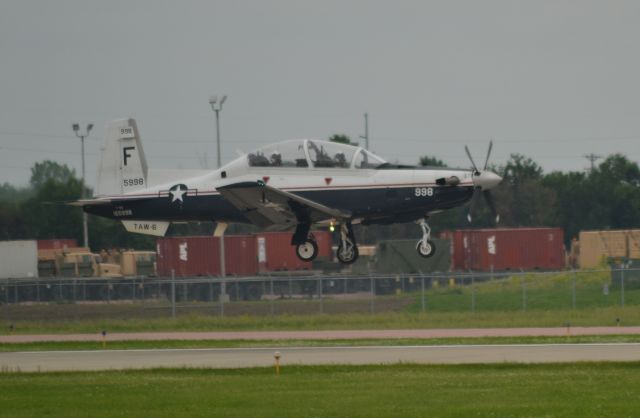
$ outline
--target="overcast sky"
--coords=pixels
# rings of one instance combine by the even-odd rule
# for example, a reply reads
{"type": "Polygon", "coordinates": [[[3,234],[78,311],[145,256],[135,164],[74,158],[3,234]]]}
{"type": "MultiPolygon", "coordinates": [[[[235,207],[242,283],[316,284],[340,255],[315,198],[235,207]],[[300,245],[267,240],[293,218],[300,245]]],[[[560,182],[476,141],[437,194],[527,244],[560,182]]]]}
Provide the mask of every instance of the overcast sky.
{"type": "Polygon", "coordinates": [[[397,1],[346,0],[218,1],[63,1],[0,0],[0,182],[27,185],[33,163],[49,158],[81,170],[80,146],[71,129],[72,122],[96,124],[87,143],[87,182],[95,185],[98,154],[107,120],[131,116],[137,119],[149,165],[160,168],[198,168],[215,165],[215,122],[207,99],[212,92],[229,96],[220,115],[224,162],[236,157],[236,149],[247,151],[265,143],[294,138],[326,138],[337,132],[356,138],[364,133],[363,112],[369,112],[371,149],[388,160],[415,164],[419,155],[434,155],[455,166],[469,166],[463,148],[468,143],[477,160],[483,160],[489,140],[494,139],[493,163],[504,163],[511,152],[529,155],[547,170],[582,170],[589,164],[583,155],[619,152],[640,161],[640,1],[531,1],[397,1]]]}

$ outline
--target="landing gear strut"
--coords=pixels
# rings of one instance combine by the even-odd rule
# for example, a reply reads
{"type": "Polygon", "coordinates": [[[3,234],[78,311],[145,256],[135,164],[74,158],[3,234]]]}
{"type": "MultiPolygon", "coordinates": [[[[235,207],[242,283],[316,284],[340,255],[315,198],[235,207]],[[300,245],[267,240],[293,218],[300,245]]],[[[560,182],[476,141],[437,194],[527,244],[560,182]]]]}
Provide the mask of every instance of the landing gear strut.
{"type": "Polygon", "coordinates": [[[337,250],[337,257],[340,262],[344,264],[350,264],[354,263],[357,259],[359,255],[358,249],[356,243],[351,223],[342,223],[340,227],[340,243],[337,250]]]}
{"type": "Polygon", "coordinates": [[[428,258],[434,255],[436,250],[436,246],[432,240],[430,240],[431,229],[427,223],[425,218],[421,218],[416,222],[420,225],[423,234],[422,239],[417,242],[416,249],[419,255],[425,258],[428,258]]]}

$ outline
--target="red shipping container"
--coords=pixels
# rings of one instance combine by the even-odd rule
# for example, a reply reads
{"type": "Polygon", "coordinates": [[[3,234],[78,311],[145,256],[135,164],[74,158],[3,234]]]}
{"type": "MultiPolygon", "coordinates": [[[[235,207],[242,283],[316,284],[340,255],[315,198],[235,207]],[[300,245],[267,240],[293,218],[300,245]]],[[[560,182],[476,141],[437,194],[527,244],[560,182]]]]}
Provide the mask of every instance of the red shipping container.
{"type": "Polygon", "coordinates": [[[37,249],[40,250],[62,249],[69,248],[74,248],[78,247],[76,239],[48,239],[46,240],[37,240],[37,249]]]}
{"type": "MultiPolygon", "coordinates": [[[[170,276],[173,269],[177,277],[202,276],[220,276],[219,238],[211,236],[193,236],[191,237],[166,237],[157,239],[157,271],[160,276],[170,276]]],[[[225,236],[225,268],[227,276],[252,276],[257,274],[258,268],[255,237],[247,235],[225,236]]]]}
{"type": "MultiPolygon", "coordinates": [[[[309,270],[312,268],[312,263],[300,260],[296,255],[295,246],[291,245],[292,232],[269,232],[256,234],[259,266],[260,272],[274,271],[309,270]]],[[[328,231],[313,231],[312,233],[318,246],[318,257],[323,257],[330,258],[332,255],[332,234],[328,231]]]]}
{"type": "Polygon", "coordinates": [[[548,270],[561,269],[565,267],[564,232],[559,228],[513,228],[509,229],[486,229],[446,231],[439,236],[445,239],[449,239],[451,243],[452,269],[457,271],[528,270],[537,269],[548,270]]]}

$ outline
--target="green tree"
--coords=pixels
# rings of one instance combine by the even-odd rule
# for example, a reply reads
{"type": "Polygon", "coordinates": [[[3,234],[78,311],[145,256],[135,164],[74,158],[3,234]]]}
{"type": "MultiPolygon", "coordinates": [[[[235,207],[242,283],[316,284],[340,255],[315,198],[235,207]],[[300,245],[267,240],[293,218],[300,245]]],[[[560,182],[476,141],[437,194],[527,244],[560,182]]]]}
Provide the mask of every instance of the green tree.
{"type": "Polygon", "coordinates": [[[432,167],[447,167],[447,164],[445,163],[441,160],[436,157],[432,156],[422,156],[419,160],[419,166],[432,167]]]}
{"type": "Polygon", "coordinates": [[[503,173],[503,181],[497,188],[492,191],[495,199],[496,207],[501,219],[501,224],[511,226],[543,226],[550,217],[555,203],[556,195],[555,191],[543,185],[542,181],[543,175],[543,170],[535,161],[520,154],[513,154],[504,166],[498,168],[498,172],[503,173]]]}
{"type": "Polygon", "coordinates": [[[329,139],[330,142],[334,142],[343,144],[352,145],[358,145],[358,143],[352,141],[350,137],[344,134],[333,134],[329,139]]]}
{"type": "Polygon", "coordinates": [[[65,164],[60,164],[56,162],[48,160],[42,161],[44,162],[36,163],[31,169],[31,175],[30,184],[35,189],[40,189],[50,178],[61,183],[66,183],[70,180],[76,178],[74,170],[70,168],[65,164]]]}

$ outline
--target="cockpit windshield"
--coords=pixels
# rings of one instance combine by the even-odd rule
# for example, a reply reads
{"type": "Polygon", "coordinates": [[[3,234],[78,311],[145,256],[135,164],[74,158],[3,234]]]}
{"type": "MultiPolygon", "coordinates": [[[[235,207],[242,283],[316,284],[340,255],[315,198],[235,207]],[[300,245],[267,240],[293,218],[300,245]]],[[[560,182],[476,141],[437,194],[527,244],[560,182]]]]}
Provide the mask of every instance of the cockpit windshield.
{"type": "Polygon", "coordinates": [[[361,148],[356,155],[353,164],[354,168],[359,169],[375,169],[386,163],[386,161],[375,155],[361,148]]]}
{"type": "Polygon", "coordinates": [[[357,148],[347,145],[337,143],[322,141],[312,141],[310,140],[306,143],[308,144],[309,156],[314,167],[345,168],[350,168],[354,154],[357,148]]]}
{"type": "Polygon", "coordinates": [[[291,140],[265,146],[247,155],[249,167],[299,167],[355,169],[375,169],[386,162],[382,159],[361,148],[355,146],[325,141],[305,140],[291,140]]]}
{"type": "Polygon", "coordinates": [[[304,147],[304,141],[300,140],[294,140],[290,141],[286,141],[266,146],[259,149],[254,153],[248,154],[248,158],[249,166],[254,167],[308,167],[308,163],[304,147]]]}

